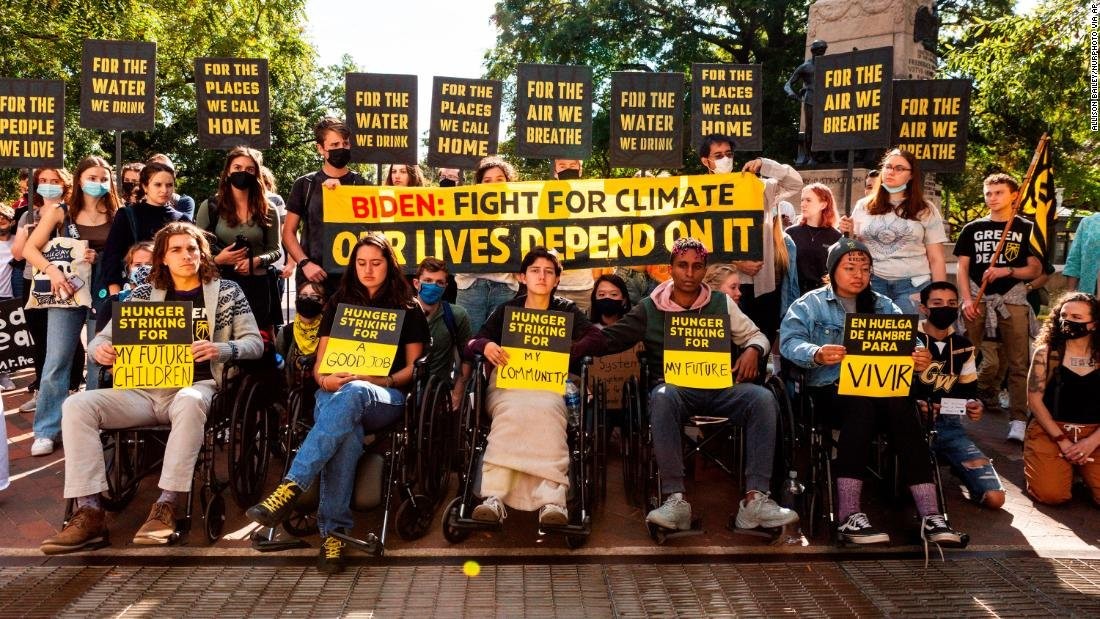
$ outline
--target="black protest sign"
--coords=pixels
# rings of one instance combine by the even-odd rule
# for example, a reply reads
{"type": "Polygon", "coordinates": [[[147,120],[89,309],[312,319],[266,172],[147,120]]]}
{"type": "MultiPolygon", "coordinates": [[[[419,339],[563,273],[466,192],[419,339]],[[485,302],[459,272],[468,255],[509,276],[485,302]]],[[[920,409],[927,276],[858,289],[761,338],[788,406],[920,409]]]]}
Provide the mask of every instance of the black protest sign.
{"type": "Polygon", "coordinates": [[[402,324],[405,318],[405,310],[367,307],[341,303],[337,307],[329,337],[319,370],[323,374],[342,372],[349,372],[356,375],[373,376],[388,376],[398,349],[402,324]]]}
{"type": "Polygon", "coordinates": [[[610,165],[617,167],[660,168],[679,169],[683,164],[683,109],[684,73],[615,72],[612,76],[611,126],[609,152],[610,165]]]}
{"type": "Polygon", "coordinates": [[[965,168],[971,82],[965,79],[947,80],[898,80],[893,83],[893,138],[890,142],[912,153],[920,162],[922,172],[962,172],[965,168]]]}
{"type": "Polygon", "coordinates": [[[196,58],[195,63],[195,79],[199,142],[202,148],[228,150],[240,145],[261,149],[271,147],[271,137],[268,63],[267,59],[245,58],[196,58]]]}
{"type": "Polygon", "coordinates": [[[705,389],[718,389],[732,386],[730,324],[729,314],[700,314],[685,312],[665,312],[663,368],[665,381],[673,385],[705,389]]]}
{"type": "Polygon", "coordinates": [[[62,167],[63,163],[64,112],[64,81],[58,80],[0,79],[0,168],[62,167]]]}
{"type": "Polygon", "coordinates": [[[892,65],[893,47],[885,47],[818,57],[815,64],[812,149],[816,151],[885,148],[891,144],[892,65]]]}
{"type": "Polygon", "coordinates": [[[585,159],[592,151],[592,72],[590,67],[557,65],[519,64],[517,74],[515,148],[519,156],[543,159],[585,159]]]}
{"type": "Polygon", "coordinates": [[[80,125],[84,128],[125,131],[148,131],[155,127],[156,43],[101,40],[84,40],[82,59],[80,125]]]}
{"type": "Polygon", "coordinates": [[[845,395],[857,395],[871,397],[885,397],[908,396],[913,377],[913,359],[911,355],[915,351],[917,315],[854,314],[846,314],[844,339],[845,357],[841,363],[838,393],[845,395]]]}
{"type": "Polygon", "coordinates": [[[445,167],[475,169],[482,158],[496,153],[497,148],[501,101],[501,86],[500,81],[443,77],[436,76],[433,80],[433,93],[429,142],[428,164],[435,167],[445,167]]]}
{"type": "Polygon", "coordinates": [[[497,370],[497,386],[503,389],[513,388],[545,390],[564,395],[564,384],[568,375],[569,357],[572,338],[573,314],[547,310],[537,310],[503,305],[504,317],[501,346],[508,356],[508,363],[497,370]]]}
{"type": "Polygon", "coordinates": [[[27,322],[22,299],[10,299],[0,303],[0,372],[13,372],[17,370],[33,366],[35,361],[33,351],[34,340],[27,322]]]}
{"type": "Polygon", "coordinates": [[[347,121],[352,135],[351,145],[352,161],[363,163],[402,163],[411,164],[417,162],[417,75],[407,75],[358,73],[347,73],[346,78],[346,93],[345,97],[347,121]]]}
{"type": "Polygon", "coordinates": [[[113,369],[113,387],[117,389],[152,388],[181,388],[191,386],[194,381],[194,361],[190,347],[193,341],[192,302],[126,302],[114,304],[112,318],[112,343],[117,355],[113,369]]]}
{"type": "Polygon", "coordinates": [[[761,65],[707,64],[697,63],[692,65],[692,124],[693,144],[699,145],[705,136],[719,134],[730,138],[735,151],[762,151],[762,118],[761,65]]]}

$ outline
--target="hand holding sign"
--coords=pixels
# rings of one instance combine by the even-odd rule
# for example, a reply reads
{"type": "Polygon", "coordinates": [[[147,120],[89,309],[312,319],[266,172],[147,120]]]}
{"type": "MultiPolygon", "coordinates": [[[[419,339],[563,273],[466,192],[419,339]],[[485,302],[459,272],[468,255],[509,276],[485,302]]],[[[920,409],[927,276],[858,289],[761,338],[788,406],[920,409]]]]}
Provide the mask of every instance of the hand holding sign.
{"type": "Polygon", "coordinates": [[[820,347],[814,355],[814,361],[821,365],[834,365],[842,362],[846,353],[845,347],[841,345],[829,344],[820,347]]]}
{"type": "Polygon", "coordinates": [[[318,370],[319,374],[344,374],[350,372],[351,378],[342,382],[353,380],[358,376],[387,376],[393,364],[398,348],[402,324],[405,318],[405,310],[365,307],[341,303],[337,307],[336,313],[324,353],[318,370]]]}
{"type": "MultiPolygon", "coordinates": [[[[906,396],[910,393],[915,366],[918,356],[927,360],[927,350],[919,355],[915,351],[916,315],[846,314],[845,342],[837,394],[873,397],[889,397],[906,396]]],[[[834,364],[834,350],[831,346],[823,356],[834,364]]]]}
{"type": "Polygon", "coordinates": [[[562,312],[513,307],[505,307],[504,328],[502,339],[503,346],[488,345],[485,350],[499,360],[496,386],[503,389],[514,388],[545,390],[564,395],[564,382],[568,375],[573,315],[562,312]]]}

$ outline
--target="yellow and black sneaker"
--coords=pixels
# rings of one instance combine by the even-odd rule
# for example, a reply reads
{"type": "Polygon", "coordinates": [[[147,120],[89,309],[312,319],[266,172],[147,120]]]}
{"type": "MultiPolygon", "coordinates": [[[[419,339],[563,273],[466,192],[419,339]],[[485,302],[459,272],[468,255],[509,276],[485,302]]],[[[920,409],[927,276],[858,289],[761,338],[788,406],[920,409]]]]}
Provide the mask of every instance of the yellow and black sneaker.
{"type": "Polygon", "coordinates": [[[345,542],[331,535],[327,535],[322,539],[317,566],[318,571],[325,574],[335,574],[344,571],[344,550],[346,546],[345,542]]]}
{"type": "Polygon", "coordinates": [[[294,482],[284,479],[270,495],[258,504],[251,507],[246,511],[247,517],[257,523],[267,527],[276,527],[289,517],[297,499],[303,494],[303,489],[294,482]]]}

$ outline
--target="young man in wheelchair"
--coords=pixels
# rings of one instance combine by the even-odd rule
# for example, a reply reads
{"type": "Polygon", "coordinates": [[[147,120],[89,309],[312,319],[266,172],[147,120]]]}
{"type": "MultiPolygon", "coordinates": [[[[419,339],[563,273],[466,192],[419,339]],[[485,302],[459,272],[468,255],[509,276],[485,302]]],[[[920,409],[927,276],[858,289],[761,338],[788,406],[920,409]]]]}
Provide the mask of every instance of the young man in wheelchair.
{"type": "Polygon", "coordinates": [[[769,498],[777,427],[778,404],[768,390],[751,382],[758,375],[761,359],[766,358],[769,346],[767,339],[726,294],[702,284],[707,266],[707,250],[701,242],[692,238],[680,238],[673,244],[670,262],[671,278],[659,286],[616,323],[602,330],[609,355],[627,349],[640,341],[644,343],[650,375],[656,384],[643,386],[649,389],[649,416],[662,495],[667,497],[662,505],[648,513],[646,523],[673,530],[688,530],[692,521],[690,504],[684,498],[684,463],[681,442],[682,424],[694,413],[722,416],[745,428],[747,449],[746,460],[746,486],[736,519],[737,528],[747,529],[780,527],[798,521],[798,513],[781,507],[769,498]],[[737,383],[724,389],[703,389],[673,386],[664,382],[663,368],[665,315],[671,311],[729,315],[731,341],[743,351],[731,370],[737,383]]]}
{"type": "MultiPolygon", "coordinates": [[[[179,495],[190,492],[198,453],[202,444],[208,407],[222,377],[225,362],[260,358],[264,346],[246,298],[236,283],[220,279],[204,233],[193,225],[181,222],[168,224],[155,235],[150,280],[134,289],[128,302],[191,301],[194,305],[194,329],[197,335],[191,349],[195,365],[193,386],[180,389],[91,390],[70,396],[63,404],[62,429],[66,448],[64,497],[75,499],[77,508],[62,531],[41,543],[42,553],[57,554],[106,545],[107,531],[99,494],[108,489],[100,431],[170,423],[159,485],[162,491],[147,520],[134,537],[135,544],[166,544],[176,530],[176,502],[179,495]]],[[[112,343],[112,324],[108,324],[89,344],[89,349],[102,366],[112,366],[117,356],[112,343]]]]}

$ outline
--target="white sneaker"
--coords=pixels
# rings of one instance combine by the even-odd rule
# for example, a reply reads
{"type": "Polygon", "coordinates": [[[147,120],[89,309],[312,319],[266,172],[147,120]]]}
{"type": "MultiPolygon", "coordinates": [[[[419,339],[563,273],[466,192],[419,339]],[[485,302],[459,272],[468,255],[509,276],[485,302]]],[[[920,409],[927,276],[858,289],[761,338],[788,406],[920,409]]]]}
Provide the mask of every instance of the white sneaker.
{"type": "Polygon", "coordinates": [[[757,491],[753,493],[753,498],[747,502],[743,500],[739,503],[739,508],[736,518],[736,528],[749,530],[759,528],[775,528],[798,521],[799,517],[797,512],[780,506],[766,494],[757,491]]]}
{"type": "Polygon", "coordinates": [[[507,516],[506,510],[502,502],[496,496],[490,496],[474,508],[472,514],[472,519],[480,521],[498,523],[503,521],[507,516]]]}
{"type": "Polygon", "coordinates": [[[684,500],[681,493],[672,493],[661,506],[649,512],[646,518],[646,522],[671,530],[687,530],[691,528],[691,508],[689,503],[684,500]]]}
{"type": "Polygon", "coordinates": [[[37,392],[33,392],[28,400],[19,406],[18,410],[25,413],[34,412],[36,409],[37,392]]]}
{"type": "Polygon", "coordinates": [[[538,518],[540,525],[555,526],[563,526],[568,524],[568,513],[565,507],[554,504],[547,504],[540,509],[538,518]]]}
{"type": "Polygon", "coordinates": [[[54,441],[48,438],[35,438],[30,450],[31,456],[43,456],[52,454],[54,450],[54,441]]]}
{"type": "Polygon", "coordinates": [[[1011,420],[1008,433],[1006,440],[1023,443],[1025,439],[1026,427],[1026,422],[1019,420],[1011,420]]]}

